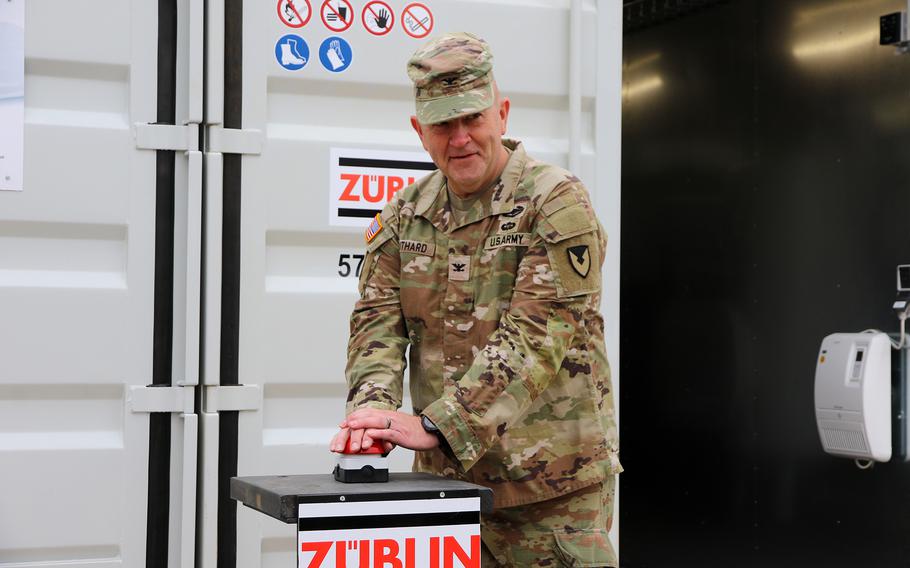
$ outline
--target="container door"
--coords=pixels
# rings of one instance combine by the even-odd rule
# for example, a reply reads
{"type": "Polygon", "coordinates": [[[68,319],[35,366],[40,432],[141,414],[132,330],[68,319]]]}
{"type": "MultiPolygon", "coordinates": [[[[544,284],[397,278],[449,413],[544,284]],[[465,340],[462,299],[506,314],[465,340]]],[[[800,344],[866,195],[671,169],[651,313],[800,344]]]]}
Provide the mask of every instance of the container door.
{"type": "Polygon", "coordinates": [[[51,567],[192,566],[195,546],[195,420],[192,391],[197,372],[201,159],[195,147],[193,108],[201,115],[201,88],[193,88],[187,79],[190,69],[201,66],[202,4],[191,8],[189,1],[9,2],[4,6],[24,11],[24,166],[21,190],[0,192],[0,489],[0,566],[51,567]],[[198,56],[189,57],[192,33],[198,36],[198,56]]]}
{"type": "MultiPolygon", "coordinates": [[[[354,302],[365,226],[400,185],[427,173],[428,160],[408,122],[413,110],[413,92],[404,67],[408,58],[428,37],[452,30],[469,30],[489,40],[496,56],[496,75],[503,93],[513,99],[509,135],[523,140],[531,156],[573,169],[588,185],[609,231],[618,243],[618,140],[621,4],[606,3],[602,13],[593,2],[552,3],[522,2],[292,0],[264,3],[228,1],[208,29],[226,31],[208,53],[225,53],[223,68],[209,62],[209,107],[221,114],[206,117],[217,152],[210,151],[206,191],[207,214],[205,376],[203,515],[218,522],[204,528],[203,566],[290,566],[295,562],[295,528],[233,504],[226,496],[229,475],[330,474],[334,461],[326,446],[343,416],[346,391],[344,377],[349,314],[354,302]],[[600,108],[600,92],[615,91],[600,108]],[[616,129],[604,137],[599,128],[616,129]]],[[[609,322],[618,322],[618,289],[606,292],[603,305],[609,322]]],[[[410,470],[411,452],[399,449],[393,453],[392,470],[410,470]]],[[[617,354],[615,330],[611,325],[609,351],[617,354]]]]}

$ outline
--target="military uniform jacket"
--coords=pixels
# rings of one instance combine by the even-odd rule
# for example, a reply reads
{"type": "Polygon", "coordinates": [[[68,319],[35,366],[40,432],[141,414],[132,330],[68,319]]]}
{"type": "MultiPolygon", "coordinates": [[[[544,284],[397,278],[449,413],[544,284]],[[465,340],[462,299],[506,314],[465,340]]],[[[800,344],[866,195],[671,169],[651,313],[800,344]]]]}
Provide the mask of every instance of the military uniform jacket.
{"type": "Polygon", "coordinates": [[[442,172],[437,171],[397,193],[368,232],[367,254],[359,283],[360,296],[352,316],[346,375],[349,388],[347,412],[363,407],[397,409],[401,405],[406,348],[410,346],[410,390],[415,414],[424,413],[440,428],[449,448],[416,453],[414,468],[492,487],[497,508],[541,501],[580,489],[621,470],[610,377],[599,307],[605,238],[582,183],[567,171],[529,159],[519,142],[503,141],[512,152],[498,183],[458,216],[454,216],[442,172]]]}

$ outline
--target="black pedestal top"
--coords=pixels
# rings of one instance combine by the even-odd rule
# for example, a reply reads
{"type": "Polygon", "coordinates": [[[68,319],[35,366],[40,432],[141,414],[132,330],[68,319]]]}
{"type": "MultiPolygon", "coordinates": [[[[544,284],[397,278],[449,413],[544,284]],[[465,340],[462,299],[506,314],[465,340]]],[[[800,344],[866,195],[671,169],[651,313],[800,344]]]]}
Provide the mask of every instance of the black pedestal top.
{"type": "Polygon", "coordinates": [[[344,500],[358,501],[424,498],[449,498],[480,497],[482,514],[492,512],[493,498],[492,490],[482,486],[423,473],[390,473],[388,483],[342,483],[334,480],[331,474],[292,475],[235,477],[231,479],[230,491],[231,497],[247,506],[286,523],[297,523],[297,503],[332,502],[344,500]]]}

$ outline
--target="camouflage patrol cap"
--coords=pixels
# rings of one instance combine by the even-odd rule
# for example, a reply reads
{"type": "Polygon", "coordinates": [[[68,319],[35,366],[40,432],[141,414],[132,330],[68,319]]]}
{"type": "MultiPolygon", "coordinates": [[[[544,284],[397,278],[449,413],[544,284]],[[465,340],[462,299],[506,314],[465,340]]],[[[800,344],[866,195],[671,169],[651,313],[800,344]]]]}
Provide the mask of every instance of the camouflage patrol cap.
{"type": "Polygon", "coordinates": [[[408,74],[415,86],[416,112],[418,121],[423,124],[433,124],[482,111],[492,106],[494,102],[492,63],[493,57],[488,44],[483,40],[466,32],[454,32],[432,40],[416,51],[408,62],[408,74]]]}

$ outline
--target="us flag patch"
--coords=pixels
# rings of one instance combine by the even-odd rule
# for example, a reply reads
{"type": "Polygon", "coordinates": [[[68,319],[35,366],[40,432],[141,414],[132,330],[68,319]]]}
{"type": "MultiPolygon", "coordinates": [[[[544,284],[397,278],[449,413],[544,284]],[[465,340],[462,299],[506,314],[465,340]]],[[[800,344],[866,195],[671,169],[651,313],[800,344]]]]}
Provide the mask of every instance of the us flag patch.
{"type": "Polygon", "coordinates": [[[368,245],[382,229],[382,224],[380,218],[380,214],[377,214],[373,219],[371,223],[367,229],[365,235],[366,242],[368,245]]]}

